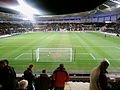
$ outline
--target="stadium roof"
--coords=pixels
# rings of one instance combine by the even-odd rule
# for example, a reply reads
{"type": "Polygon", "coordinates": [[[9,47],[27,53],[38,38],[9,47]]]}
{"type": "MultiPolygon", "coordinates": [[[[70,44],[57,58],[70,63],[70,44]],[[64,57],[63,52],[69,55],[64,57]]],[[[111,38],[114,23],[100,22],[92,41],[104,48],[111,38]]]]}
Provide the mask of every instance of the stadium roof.
{"type": "MultiPolygon", "coordinates": [[[[108,0],[106,1],[102,4],[91,10],[87,11],[74,13],[68,14],[64,14],[56,15],[58,14],[54,15],[41,15],[37,14],[39,15],[34,15],[35,18],[60,18],[64,17],[62,18],[67,17],[79,17],[94,16],[104,15],[113,14],[120,13],[120,0],[108,0]]],[[[0,9],[0,11],[2,14],[1,13],[0,18],[3,17],[17,18],[21,17],[20,18],[24,15],[20,15],[19,12],[8,8],[3,7],[5,3],[1,2],[0,1],[0,5],[2,9],[0,9]]]]}

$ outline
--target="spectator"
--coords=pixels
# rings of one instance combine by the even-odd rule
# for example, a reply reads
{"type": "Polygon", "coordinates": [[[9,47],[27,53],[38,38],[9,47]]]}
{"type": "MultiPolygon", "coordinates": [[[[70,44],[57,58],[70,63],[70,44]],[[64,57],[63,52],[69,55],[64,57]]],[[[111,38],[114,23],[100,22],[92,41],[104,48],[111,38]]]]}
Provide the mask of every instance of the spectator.
{"type": "Polygon", "coordinates": [[[60,64],[58,68],[54,71],[52,76],[50,77],[54,79],[54,90],[64,90],[65,82],[67,82],[69,80],[69,76],[66,70],[65,69],[63,64],[60,64]]]}
{"type": "Polygon", "coordinates": [[[115,35],[118,37],[119,37],[119,34],[115,35]]]}
{"type": "Polygon", "coordinates": [[[28,82],[27,80],[22,80],[19,82],[19,86],[18,90],[27,90],[28,82]]]}
{"type": "Polygon", "coordinates": [[[34,90],[33,82],[35,77],[33,74],[32,69],[34,65],[32,64],[30,64],[28,68],[26,68],[28,69],[24,71],[24,79],[28,81],[28,88],[27,86],[28,90],[34,90]]]}
{"type": "Polygon", "coordinates": [[[36,78],[35,83],[35,90],[48,90],[50,83],[50,79],[46,73],[46,70],[42,70],[42,72],[38,78],[36,78]]]}
{"type": "Polygon", "coordinates": [[[98,66],[94,69],[93,70],[91,73],[90,78],[90,90],[109,90],[108,86],[107,85],[107,80],[106,73],[107,73],[106,69],[108,68],[109,64],[108,60],[106,59],[104,59],[100,64],[99,66],[98,66]]]}
{"type": "Polygon", "coordinates": [[[8,60],[3,60],[4,64],[3,67],[1,75],[2,73],[2,90],[15,90],[17,85],[16,77],[16,73],[13,67],[9,66],[9,64],[8,60]]]}
{"type": "Polygon", "coordinates": [[[4,62],[2,61],[0,61],[0,90],[2,90],[2,82],[3,78],[2,75],[2,71],[4,66],[4,62]]]}

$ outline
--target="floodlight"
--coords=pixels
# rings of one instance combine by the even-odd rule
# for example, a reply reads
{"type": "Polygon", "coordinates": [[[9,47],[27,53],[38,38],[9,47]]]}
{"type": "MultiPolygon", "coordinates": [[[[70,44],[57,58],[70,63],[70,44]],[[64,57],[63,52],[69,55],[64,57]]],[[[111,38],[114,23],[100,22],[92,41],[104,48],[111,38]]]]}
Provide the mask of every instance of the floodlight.
{"type": "Polygon", "coordinates": [[[36,15],[42,15],[43,12],[39,10],[39,11],[36,9],[27,4],[24,0],[17,0],[19,4],[20,5],[14,6],[8,6],[9,8],[20,12],[22,14],[28,17],[26,18],[29,20],[33,20],[34,19],[33,16],[36,15]],[[42,12],[42,13],[41,14],[41,12],[42,12]]]}

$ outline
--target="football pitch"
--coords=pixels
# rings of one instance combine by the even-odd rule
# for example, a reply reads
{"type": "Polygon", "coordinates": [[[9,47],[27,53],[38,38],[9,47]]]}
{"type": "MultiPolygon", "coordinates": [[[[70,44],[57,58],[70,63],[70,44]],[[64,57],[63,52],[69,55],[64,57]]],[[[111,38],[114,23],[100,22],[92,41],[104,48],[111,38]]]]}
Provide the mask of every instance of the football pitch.
{"type": "Polygon", "coordinates": [[[90,72],[92,69],[93,68],[98,65],[100,61],[104,58],[107,58],[110,62],[111,63],[108,69],[109,72],[119,72],[120,70],[120,37],[110,36],[105,37],[105,35],[103,34],[92,32],[39,32],[37,33],[30,33],[3,38],[0,39],[0,59],[7,59],[10,61],[10,65],[14,67],[16,72],[22,72],[26,69],[29,64],[34,64],[35,66],[33,70],[35,72],[39,72],[43,69],[45,69],[49,72],[51,72],[61,63],[63,63],[68,72],[90,72]],[[48,52],[50,51],[46,52],[49,54],[43,54],[44,57],[42,61],[36,62],[36,50],[39,48],[68,48],[72,49],[71,56],[68,55],[64,56],[65,55],[64,50],[59,54],[48,52]],[[68,59],[71,58],[71,60],[68,59]],[[50,59],[53,58],[55,59],[50,59]]]}

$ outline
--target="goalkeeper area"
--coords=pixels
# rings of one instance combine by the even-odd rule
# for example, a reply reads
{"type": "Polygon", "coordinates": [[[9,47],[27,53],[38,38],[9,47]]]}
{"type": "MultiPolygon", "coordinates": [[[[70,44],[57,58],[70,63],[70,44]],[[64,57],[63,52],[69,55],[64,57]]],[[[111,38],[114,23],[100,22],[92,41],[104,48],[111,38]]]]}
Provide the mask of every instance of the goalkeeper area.
{"type": "Polygon", "coordinates": [[[109,71],[114,72],[118,72],[120,68],[119,69],[120,63],[120,38],[115,36],[109,36],[109,35],[105,37],[104,34],[99,33],[95,32],[38,32],[36,33],[30,33],[3,38],[0,39],[0,60],[4,59],[8,59],[10,63],[10,65],[14,67],[17,73],[18,72],[23,72],[29,64],[33,64],[35,65],[34,72],[38,72],[42,70],[43,69],[45,69],[50,72],[54,70],[58,65],[62,63],[65,64],[65,68],[66,68],[68,72],[90,72],[94,67],[98,65],[103,58],[105,58],[109,60],[111,64],[110,63],[109,71]]]}
{"type": "Polygon", "coordinates": [[[23,53],[19,55],[14,59],[16,60],[31,60],[37,62],[72,62],[72,48],[38,48],[35,50],[30,51],[32,52],[23,53]]]}
{"type": "Polygon", "coordinates": [[[79,53],[75,51],[77,51],[75,47],[74,50],[71,48],[38,48],[35,50],[30,51],[32,52],[23,53],[19,55],[14,59],[17,60],[31,60],[37,62],[73,62],[76,60],[74,59],[81,60],[97,60],[97,58],[95,58],[95,56],[91,53],[81,53],[83,52],[79,53]]]}
{"type": "Polygon", "coordinates": [[[72,48],[38,48],[36,51],[36,62],[72,62],[72,48]]]}

